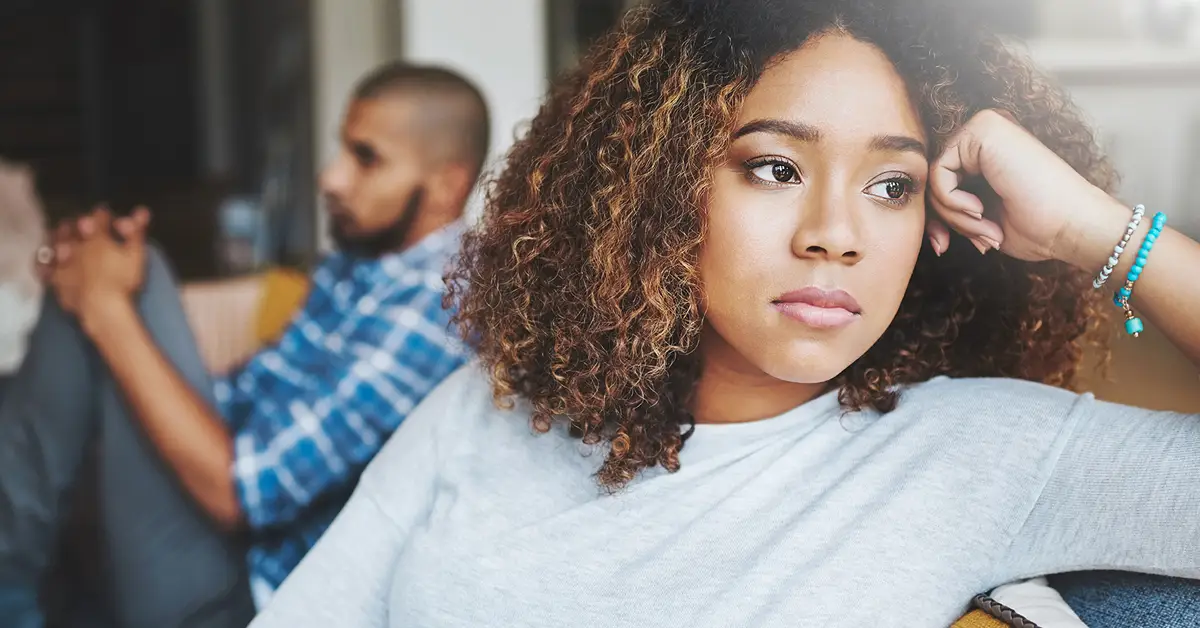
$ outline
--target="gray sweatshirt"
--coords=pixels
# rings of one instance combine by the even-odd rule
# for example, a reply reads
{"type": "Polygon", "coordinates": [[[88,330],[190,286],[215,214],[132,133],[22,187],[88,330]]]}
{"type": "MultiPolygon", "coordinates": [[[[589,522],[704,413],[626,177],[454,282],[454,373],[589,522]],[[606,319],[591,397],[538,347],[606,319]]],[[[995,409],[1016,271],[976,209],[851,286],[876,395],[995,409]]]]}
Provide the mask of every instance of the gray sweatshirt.
{"type": "Polygon", "coordinates": [[[773,419],[734,425],[700,425],[685,446],[678,473],[651,472],[615,496],[599,489],[593,476],[605,456],[556,429],[542,436],[531,431],[528,407],[498,410],[478,364],[452,376],[414,412],[368,469],[348,506],[252,628],[537,626],[550,627],[748,626],[949,626],[976,593],[1031,575],[1101,568],[1200,577],[1200,417],[1121,407],[1053,388],[1014,380],[935,380],[905,389],[896,411],[844,413],[831,393],[773,419]]]}

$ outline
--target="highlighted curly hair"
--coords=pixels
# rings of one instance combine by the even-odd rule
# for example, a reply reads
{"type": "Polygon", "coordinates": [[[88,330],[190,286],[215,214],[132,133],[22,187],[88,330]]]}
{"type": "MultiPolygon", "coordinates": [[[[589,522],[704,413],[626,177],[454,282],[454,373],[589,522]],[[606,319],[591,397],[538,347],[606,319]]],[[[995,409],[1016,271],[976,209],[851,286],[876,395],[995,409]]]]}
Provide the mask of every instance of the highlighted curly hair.
{"type": "MultiPolygon", "coordinates": [[[[498,403],[522,399],[531,406],[534,427],[542,431],[563,420],[586,442],[610,444],[597,480],[606,488],[620,488],[649,466],[678,470],[690,394],[702,365],[695,353],[704,318],[698,256],[705,237],[705,214],[712,170],[724,159],[740,103],[770,63],[818,34],[837,30],[880,47],[904,77],[936,149],[973,114],[985,108],[1003,108],[1096,185],[1111,190],[1115,175],[1065,94],[1021,57],[950,3],[934,7],[929,0],[669,0],[635,10],[574,71],[559,82],[490,189],[483,222],[467,239],[459,269],[450,281],[460,324],[490,371],[498,403]]],[[[1061,386],[1071,385],[1086,340],[1098,325],[1102,304],[1092,293],[1089,277],[1060,263],[1031,264],[998,255],[982,258],[961,240],[939,262],[925,245],[897,316],[878,342],[835,380],[844,408],[889,411],[896,405],[896,387],[941,375],[1021,378],[1061,386]]]]}

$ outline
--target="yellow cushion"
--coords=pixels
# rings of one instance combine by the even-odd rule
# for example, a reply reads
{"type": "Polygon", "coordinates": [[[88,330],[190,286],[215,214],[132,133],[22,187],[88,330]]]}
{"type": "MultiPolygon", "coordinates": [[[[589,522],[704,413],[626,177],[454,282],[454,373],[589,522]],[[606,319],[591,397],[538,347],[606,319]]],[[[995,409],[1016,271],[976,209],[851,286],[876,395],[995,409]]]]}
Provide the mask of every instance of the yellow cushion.
{"type": "Polygon", "coordinates": [[[310,286],[308,274],[288,269],[270,269],[263,276],[263,286],[254,328],[255,338],[264,345],[276,342],[285,330],[307,297],[310,286]]]}
{"type": "Polygon", "coordinates": [[[950,628],[1006,628],[1006,624],[980,610],[974,610],[953,624],[950,628]]]}

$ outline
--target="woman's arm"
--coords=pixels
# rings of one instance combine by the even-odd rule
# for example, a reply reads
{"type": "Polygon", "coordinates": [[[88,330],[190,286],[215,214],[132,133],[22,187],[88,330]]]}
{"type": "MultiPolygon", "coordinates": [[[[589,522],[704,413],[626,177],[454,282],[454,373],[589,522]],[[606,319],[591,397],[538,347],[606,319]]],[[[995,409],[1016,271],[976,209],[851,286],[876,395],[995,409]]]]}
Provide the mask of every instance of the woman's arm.
{"type": "MultiPolygon", "coordinates": [[[[946,225],[979,243],[996,243],[1003,253],[1027,261],[1059,260],[1098,275],[1125,231],[1133,211],[1097,188],[1004,112],[989,110],[977,114],[954,135],[930,170],[929,201],[940,220],[930,221],[929,234],[936,250],[943,252],[950,242],[946,225]],[[987,181],[996,200],[988,205],[961,185],[979,176],[987,181]]],[[[1200,245],[1168,227],[1154,245],[1143,274],[1136,283],[1131,304],[1138,315],[1144,314],[1184,353],[1200,367],[1200,253],[1200,245]]],[[[1121,287],[1157,211],[1169,214],[1176,208],[1150,208],[1104,289],[1108,296],[1121,287]]]]}
{"type": "Polygon", "coordinates": [[[267,607],[252,623],[252,628],[321,628],[329,626],[352,628],[387,628],[387,605],[393,570],[405,537],[402,527],[392,520],[368,491],[360,489],[342,511],[333,524],[276,593],[267,607]]]}
{"type": "Polygon", "coordinates": [[[450,376],[414,410],[367,468],[354,494],[330,528],[279,589],[264,612],[252,623],[253,628],[323,628],[330,625],[348,628],[386,628],[393,570],[412,530],[428,518],[435,498],[443,444],[440,435],[456,428],[446,424],[464,418],[463,403],[478,368],[475,364],[450,376]]]}
{"type": "MultiPolygon", "coordinates": [[[[1167,227],[1155,243],[1143,272],[1136,283],[1131,304],[1137,315],[1150,321],[1168,337],[1200,369],[1200,244],[1171,228],[1167,227]]],[[[1058,258],[1080,268],[1096,272],[1103,267],[1130,220],[1131,210],[1110,197],[1097,195],[1095,210],[1081,213],[1086,217],[1062,248],[1058,258]]],[[[1105,288],[1108,293],[1119,289],[1150,227],[1154,211],[1151,207],[1134,235],[1105,288]]],[[[1170,217],[1170,208],[1162,209],[1170,217]]]]}
{"type": "Polygon", "coordinates": [[[1089,396],[1081,396],[1073,407],[1060,453],[1035,504],[1024,519],[998,569],[1007,577],[1015,578],[1083,570],[1118,570],[1200,578],[1200,471],[1200,416],[1152,411],[1098,401],[1089,396]]]}
{"type": "MultiPolygon", "coordinates": [[[[1200,416],[1159,412],[1099,402],[1083,395],[1072,410],[1059,455],[1032,509],[1024,516],[998,572],[1008,579],[1074,570],[1121,569],[1200,578],[1200,439],[1200,416]]],[[[930,169],[929,200],[938,217],[928,225],[934,248],[942,252],[950,244],[946,225],[979,243],[992,244],[1009,256],[1028,261],[1058,260],[1098,274],[1127,227],[1132,211],[1092,184],[1005,113],[984,110],[958,131],[930,169]],[[982,176],[997,199],[986,204],[962,185],[982,176]]],[[[1200,245],[1169,228],[1156,242],[1130,300],[1136,313],[1154,322],[1191,359],[1200,365],[1200,250],[1200,245]]],[[[1108,296],[1121,287],[1157,211],[1170,213],[1173,208],[1151,208],[1129,243],[1104,290],[1108,296]]]]}

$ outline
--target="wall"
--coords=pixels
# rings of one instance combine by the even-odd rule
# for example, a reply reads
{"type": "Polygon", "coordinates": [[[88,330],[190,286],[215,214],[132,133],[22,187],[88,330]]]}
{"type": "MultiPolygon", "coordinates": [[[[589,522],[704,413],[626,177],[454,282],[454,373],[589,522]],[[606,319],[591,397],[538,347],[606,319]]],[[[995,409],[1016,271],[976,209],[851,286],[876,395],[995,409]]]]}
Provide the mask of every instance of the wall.
{"type": "Polygon", "coordinates": [[[1043,36],[1069,38],[1118,38],[1127,35],[1130,25],[1124,20],[1112,18],[1116,15],[1123,15],[1129,0],[1052,0],[1039,2],[1035,4],[1038,14],[1039,30],[1043,36]]]}
{"type": "MultiPolygon", "coordinates": [[[[315,153],[317,170],[335,154],[338,130],[347,95],[359,77],[374,66],[396,56],[416,62],[442,64],[460,72],[478,84],[488,100],[492,115],[492,157],[497,158],[507,151],[522,124],[533,117],[546,85],[546,45],[544,0],[313,0],[315,153]]],[[[323,212],[318,212],[319,247],[325,251],[329,246],[323,212]]],[[[478,194],[471,204],[472,216],[479,212],[480,200],[478,194]]]]}
{"type": "MultiPolygon", "coordinates": [[[[548,37],[545,32],[546,21],[544,0],[402,0],[400,48],[404,58],[417,62],[441,64],[460,72],[477,84],[488,100],[492,121],[492,156],[497,158],[505,153],[524,124],[534,116],[546,86],[548,37]]],[[[478,194],[469,210],[476,216],[480,204],[478,194]]]]}
{"type": "Polygon", "coordinates": [[[196,30],[198,92],[200,96],[199,115],[201,134],[199,159],[203,175],[216,178],[232,175],[235,168],[235,153],[232,70],[232,35],[230,31],[230,0],[193,0],[193,26],[196,30]]]}
{"type": "MultiPolygon", "coordinates": [[[[395,9],[388,4],[390,0],[312,0],[314,125],[316,172],[336,154],[340,124],[347,97],[357,80],[368,71],[389,58],[395,48],[395,9]]],[[[318,247],[328,251],[330,244],[327,233],[325,212],[318,210],[318,247]]]]}

